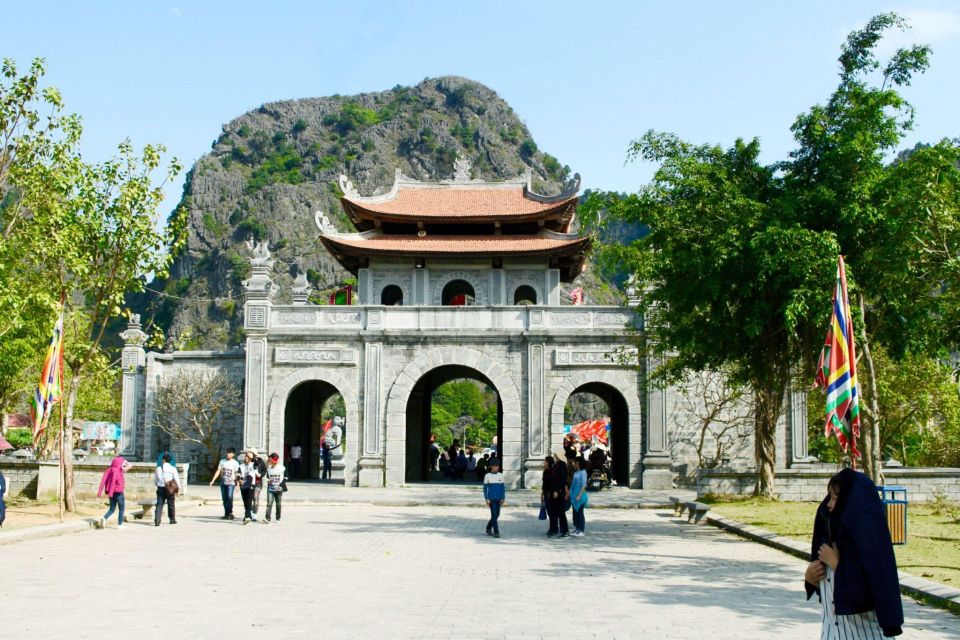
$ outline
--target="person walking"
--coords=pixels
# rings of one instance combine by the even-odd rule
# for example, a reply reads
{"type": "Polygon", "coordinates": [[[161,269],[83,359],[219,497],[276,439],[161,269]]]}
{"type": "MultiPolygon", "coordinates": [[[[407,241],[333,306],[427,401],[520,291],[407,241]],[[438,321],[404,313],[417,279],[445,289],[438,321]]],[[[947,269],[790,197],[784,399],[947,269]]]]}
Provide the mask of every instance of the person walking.
{"type": "Polygon", "coordinates": [[[254,458],[254,462],[256,466],[258,475],[257,480],[254,485],[254,491],[252,505],[253,520],[256,521],[259,510],[259,499],[263,486],[264,479],[266,475],[267,466],[263,459],[258,454],[256,448],[251,448],[254,458]]]}
{"type": "Polygon", "coordinates": [[[828,493],[817,510],[812,541],[811,560],[804,575],[807,600],[815,593],[819,595],[823,610],[821,640],[836,640],[856,637],[870,640],[896,636],[902,634],[903,614],[896,561],[883,506],[874,483],[865,474],[849,469],[844,469],[832,477],[828,484],[828,493]]]}
{"type": "Polygon", "coordinates": [[[557,454],[550,469],[549,478],[549,485],[547,493],[548,507],[548,514],[550,518],[550,532],[561,537],[569,537],[569,530],[566,513],[569,497],[568,470],[562,455],[557,454]]]}
{"type": "Polygon", "coordinates": [[[220,519],[227,520],[234,520],[233,507],[235,491],[239,478],[239,464],[235,457],[235,448],[229,447],[226,451],[226,458],[221,460],[215,473],[209,484],[211,487],[220,478],[220,486],[221,498],[224,510],[224,514],[220,519]]]}
{"type": "Polygon", "coordinates": [[[0,526],[1,528],[5,520],[5,511],[6,507],[5,502],[5,495],[7,488],[6,480],[1,470],[0,473],[0,526]]]}
{"type": "Polygon", "coordinates": [[[256,519],[253,504],[255,487],[258,480],[258,473],[257,466],[255,462],[255,449],[248,449],[245,453],[244,462],[240,464],[239,472],[241,497],[244,505],[244,517],[243,524],[247,524],[256,519]]]}
{"type": "Polygon", "coordinates": [[[332,479],[331,452],[331,445],[325,438],[321,442],[321,452],[322,470],[321,479],[325,480],[332,479]]]}
{"type": "Polygon", "coordinates": [[[164,451],[160,458],[161,464],[156,468],[155,475],[157,501],[156,499],[154,522],[155,526],[160,526],[164,502],[166,504],[170,524],[176,524],[175,509],[175,499],[180,487],[180,478],[176,468],[171,462],[174,456],[168,451],[164,451]]]}
{"type": "Polygon", "coordinates": [[[573,536],[582,537],[585,532],[585,519],[584,510],[588,501],[588,494],[586,493],[587,479],[587,474],[585,469],[586,463],[582,457],[576,457],[573,461],[574,472],[570,488],[570,501],[574,526],[573,536]]]}
{"type": "Polygon", "coordinates": [[[278,454],[273,453],[269,456],[266,473],[267,479],[267,509],[264,521],[265,524],[271,522],[271,513],[273,505],[276,504],[276,521],[279,522],[281,518],[281,500],[286,480],[285,473],[285,467],[280,463],[278,454]]]}
{"type": "Polygon", "coordinates": [[[502,506],[505,504],[505,487],[503,475],[499,470],[499,459],[493,458],[490,462],[490,470],[485,476],[483,482],[483,489],[484,497],[489,508],[491,516],[486,526],[486,533],[496,538],[500,538],[498,520],[502,506]]]}
{"type": "Polygon", "coordinates": [[[117,530],[124,529],[125,496],[124,498],[125,480],[125,473],[132,465],[121,456],[117,456],[111,461],[111,465],[103,473],[98,491],[98,497],[103,497],[105,493],[109,499],[109,507],[105,514],[99,519],[99,528],[104,529],[107,521],[111,517],[115,510],[119,510],[117,530]]]}
{"type": "Polygon", "coordinates": [[[553,457],[549,455],[544,457],[544,463],[541,486],[541,505],[546,513],[549,526],[546,534],[549,538],[557,534],[556,522],[550,515],[550,502],[549,498],[552,467],[554,463],[553,457]]]}

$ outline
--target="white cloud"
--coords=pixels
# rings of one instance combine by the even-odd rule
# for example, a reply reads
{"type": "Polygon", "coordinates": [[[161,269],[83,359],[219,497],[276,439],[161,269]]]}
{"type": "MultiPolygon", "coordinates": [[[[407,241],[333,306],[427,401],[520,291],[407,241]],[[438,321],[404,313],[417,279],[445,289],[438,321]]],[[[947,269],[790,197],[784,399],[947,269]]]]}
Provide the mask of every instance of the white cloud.
{"type": "Polygon", "coordinates": [[[935,48],[937,44],[960,37],[960,13],[946,10],[924,9],[911,9],[896,12],[907,20],[909,28],[905,31],[893,30],[887,32],[879,44],[877,51],[881,57],[891,54],[899,48],[905,48],[915,44],[928,44],[935,48]]]}
{"type": "Polygon", "coordinates": [[[170,8],[170,13],[177,17],[181,17],[182,16],[182,12],[181,11],[178,7],[174,6],[170,8]]]}

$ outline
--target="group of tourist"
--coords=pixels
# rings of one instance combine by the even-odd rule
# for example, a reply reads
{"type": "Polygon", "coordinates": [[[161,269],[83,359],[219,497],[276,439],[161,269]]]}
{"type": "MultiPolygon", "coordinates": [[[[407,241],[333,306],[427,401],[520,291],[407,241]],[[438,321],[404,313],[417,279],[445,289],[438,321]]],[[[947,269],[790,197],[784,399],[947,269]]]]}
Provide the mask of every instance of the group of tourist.
{"type": "Polygon", "coordinates": [[[477,458],[472,448],[462,449],[458,440],[454,440],[452,446],[447,450],[440,453],[434,444],[431,449],[431,469],[440,471],[444,479],[453,480],[475,479],[480,482],[484,482],[484,477],[491,470],[492,460],[490,454],[486,453],[477,458]],[[438,456],[433,456],[434,452],[438,452],[438,456]]]}
{"type": "Polygon", "coordinates": [[[219,479],[224,514],[221,520],[234,520],[233,505],[235,490],[239,486],[244,508],[243,525],[258,521],[259,501],[264,485],[267,490],[267,506],[264,523],[272,522],[271,514],[275,512],[275,518],[278,523],[281,519],[282,509],[282,495],[287,489],[287,481],[286,470],[277,453],[271,453],[265,463],[253,447],[246,449],[242,463],[235,459],[235,449],[231,447],[227,449],[225,458],[221,460],[215,473],[210,482],[210,487],[219,479]]]}
{"type": "Polygon", "coordinates": [[[558,454],[545,456],[541,488],[541,513],[550,522],[546,536],[551,537],[585,536],[586,523],[584,510],[588,504],[586,462],[581,456],[570,457],[558,454]],[[566,514],[567,509],[572,510],[574,532],[570,532],[566,514]]]}

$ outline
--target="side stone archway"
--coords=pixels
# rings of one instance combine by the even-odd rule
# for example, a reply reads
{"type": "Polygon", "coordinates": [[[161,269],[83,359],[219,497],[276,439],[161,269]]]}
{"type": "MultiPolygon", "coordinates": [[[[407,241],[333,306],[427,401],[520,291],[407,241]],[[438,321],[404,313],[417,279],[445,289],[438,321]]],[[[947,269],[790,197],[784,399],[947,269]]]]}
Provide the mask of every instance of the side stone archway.
{"type": "Polygon", "coordinates": [[[643,434],[642,405],[636,391],[637,385],[636,379],[622,372],[598,370],[584,370],[571,375],[564,380],[555,394],[550,416],[550,433],[551,451],[562,451],[564,416],[564,408],[571,395],[582,387],[589,385],[605,385],[622,398],[626,405],[627,417],[627,456],[629,487],[640,488],[642,481],[642,438],[643,434]]]}
{"type": "Polygon", "coordinates": [[[503,441],[499,443],[503,458],[503,469],[506,484],[513,489],[519,487],[521,474],[521,407],[517,385],[506,369],[492,358],[477,350],[460,347],[444,347],[432,349],[419,355],[402,370],[390,390],[386,406],[386,482],[388,486],[404,485],[406,468],[407,404],[418,381],[427,373],[441,366],[455,365],[475,370],[487,378],[498,393],[503,407],[502,422],[503,441]]]}
{"type": "Polygon", "coordinates": [[[358,453],[360,444],[359,439],[360,416],[356,384],[335,371],[318,367],[311,367],[293,371],[278,384],[270,402],[268,429],[268,447],[281,451],[283,450],[285,406],[293,389],[304,382],[317,381],[328,383],[338,391],[343,399],[346,411],[346,451],[344,455],[344,478],[346,486],[356,486],[358,453]]]}

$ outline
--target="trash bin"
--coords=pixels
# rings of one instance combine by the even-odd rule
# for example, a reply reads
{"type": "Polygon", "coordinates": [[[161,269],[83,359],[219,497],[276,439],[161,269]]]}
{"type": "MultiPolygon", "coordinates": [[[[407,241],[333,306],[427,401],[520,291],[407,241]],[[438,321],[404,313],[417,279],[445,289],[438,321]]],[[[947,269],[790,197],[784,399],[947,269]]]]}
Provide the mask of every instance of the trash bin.
{"type": "Polygon", "coordinates": [[[907,540],[907,489],[903,486],[891,486],[878,487],[885,510],[889,532],[893,544],[905,544],[907,540]]]}

